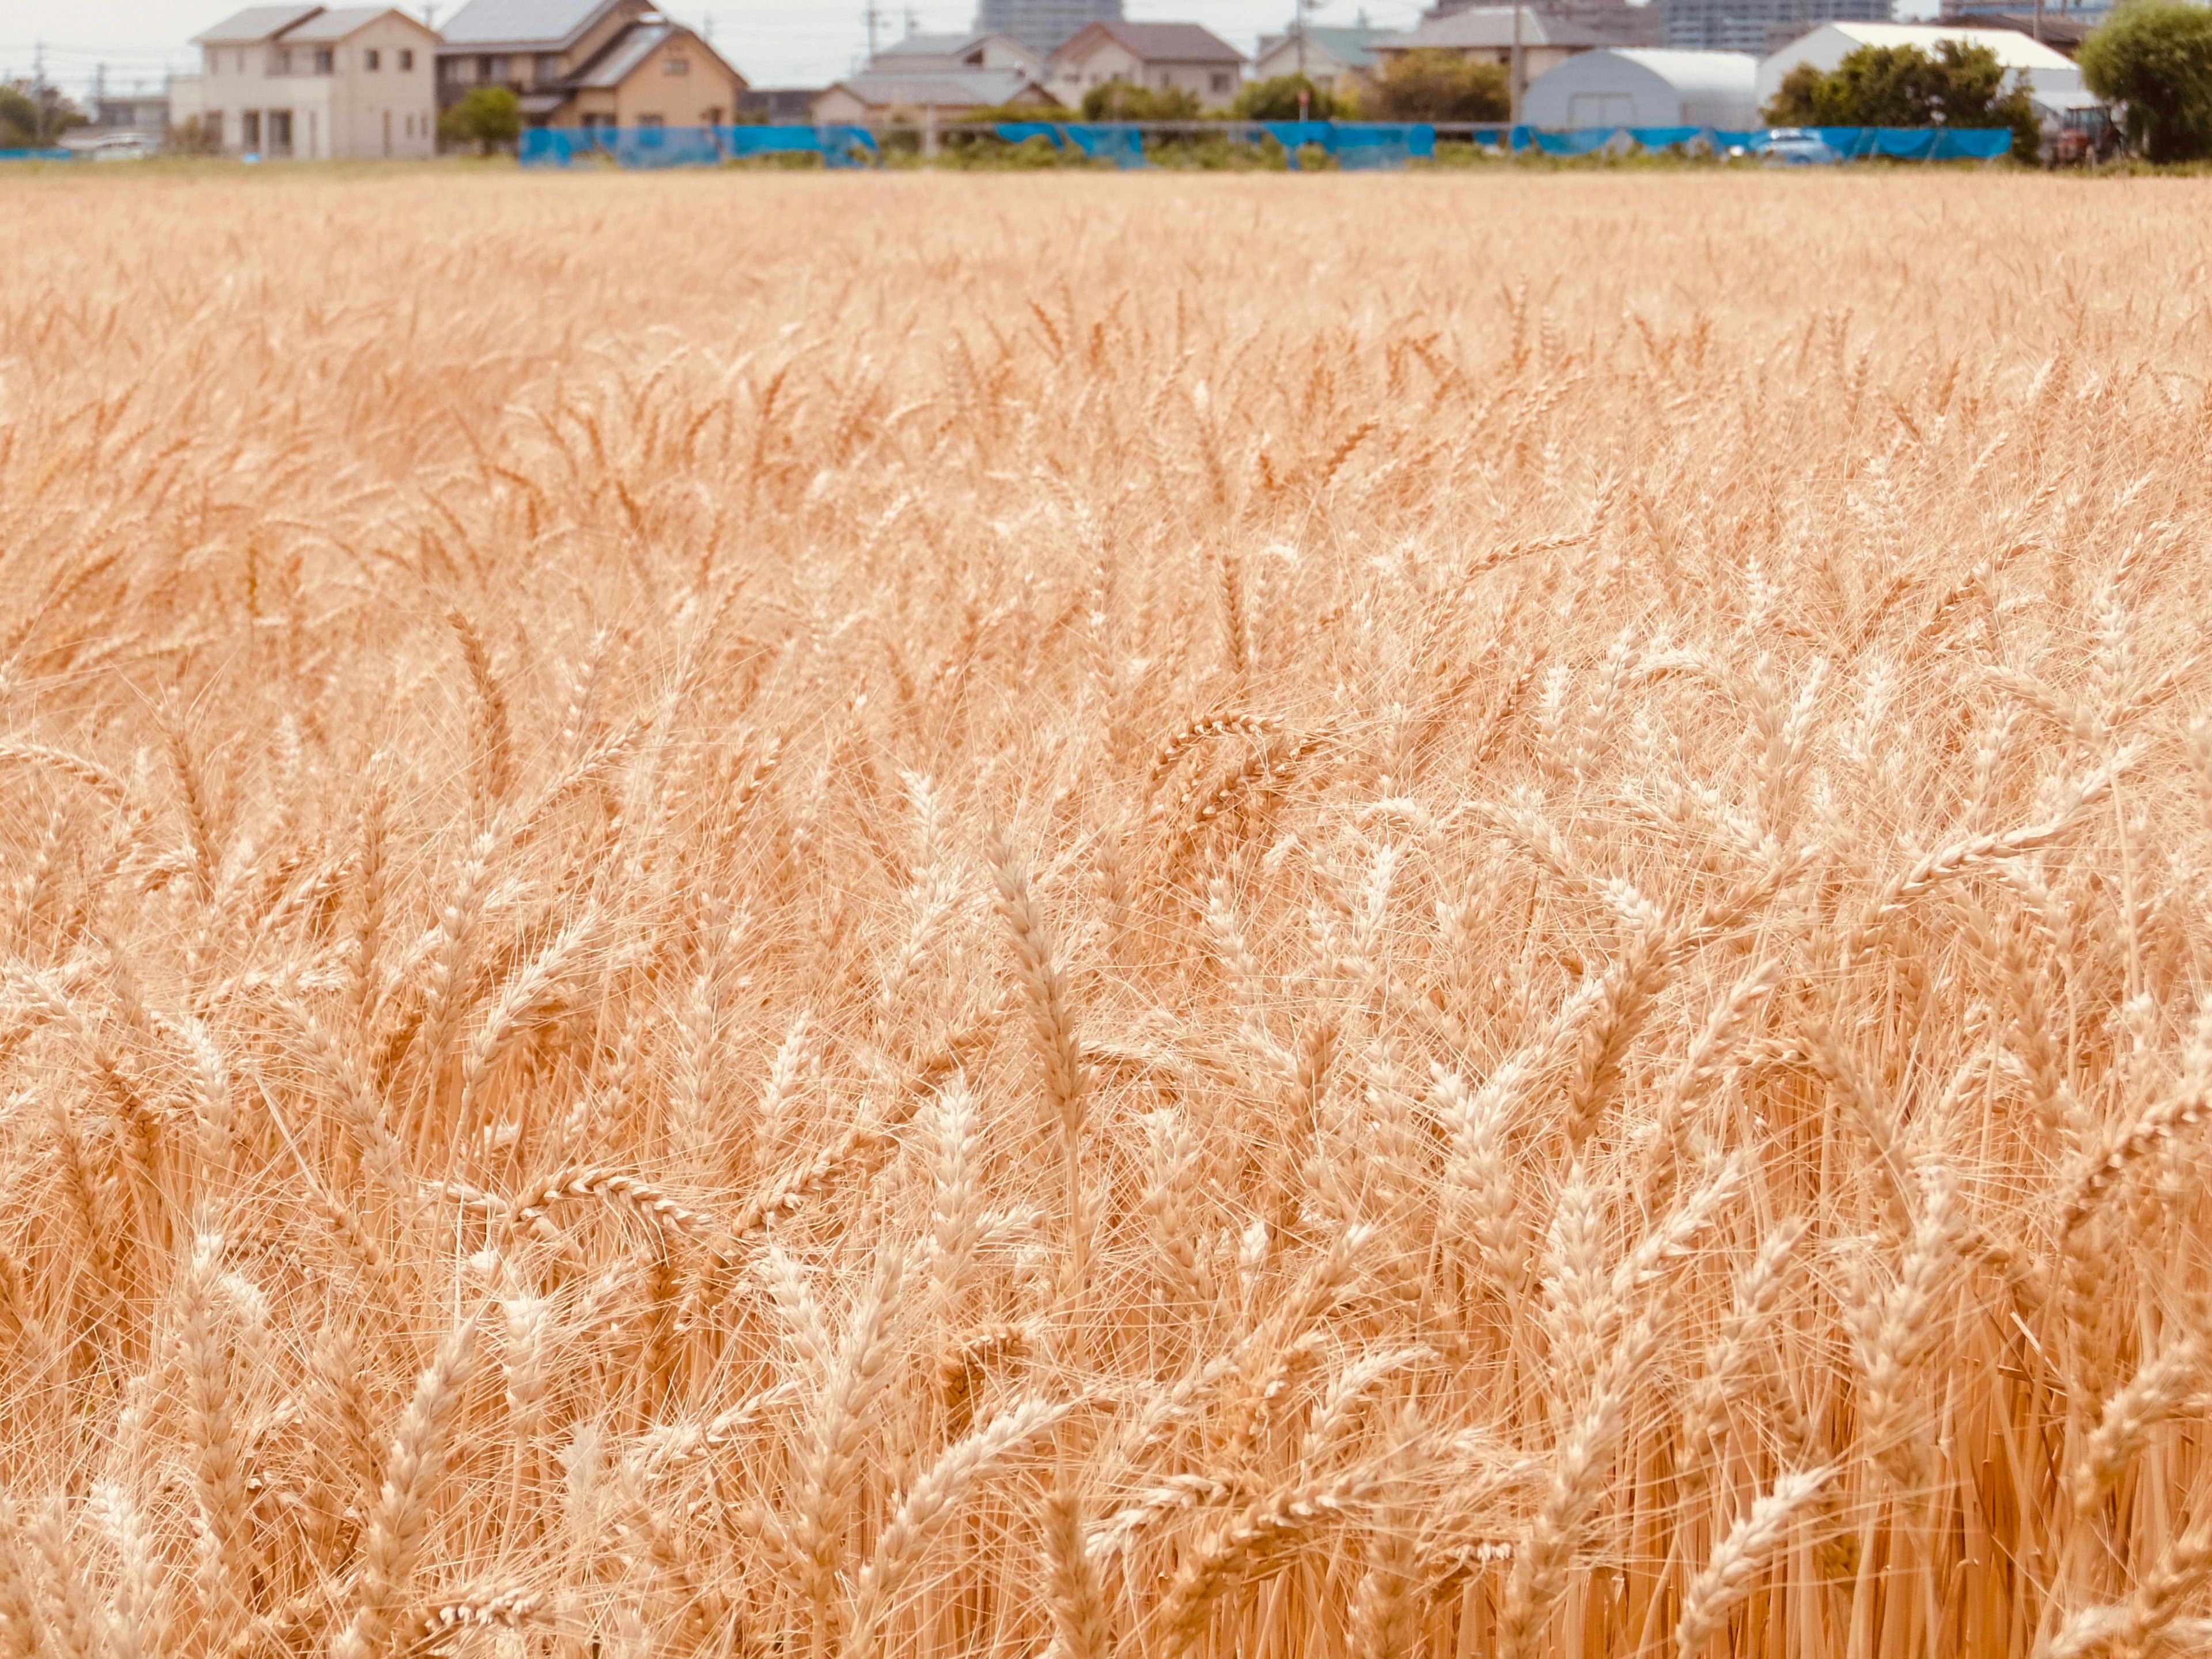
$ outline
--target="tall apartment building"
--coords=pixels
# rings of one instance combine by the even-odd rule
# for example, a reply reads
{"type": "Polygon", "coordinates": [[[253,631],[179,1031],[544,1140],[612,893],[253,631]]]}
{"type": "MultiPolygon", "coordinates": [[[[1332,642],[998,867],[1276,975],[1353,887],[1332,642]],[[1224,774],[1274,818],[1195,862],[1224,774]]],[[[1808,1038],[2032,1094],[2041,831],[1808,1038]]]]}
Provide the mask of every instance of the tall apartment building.
{"type": "Polygon", "coordinates": [[[1124,19],[1123,0],[980,0],[973,29],[975,33],[1007,35],[1045,58],[1092,21],[1118,22],[1124,19]]]}
{"type": "Polygon", "coordinates": [[[1893,17],[1893,0],[1654,0],[1660,13],[1663,46],[1672,49],[1741,52],[1765,57],[1824,24],[1833,22],[1889,22],[1893,17]]]}

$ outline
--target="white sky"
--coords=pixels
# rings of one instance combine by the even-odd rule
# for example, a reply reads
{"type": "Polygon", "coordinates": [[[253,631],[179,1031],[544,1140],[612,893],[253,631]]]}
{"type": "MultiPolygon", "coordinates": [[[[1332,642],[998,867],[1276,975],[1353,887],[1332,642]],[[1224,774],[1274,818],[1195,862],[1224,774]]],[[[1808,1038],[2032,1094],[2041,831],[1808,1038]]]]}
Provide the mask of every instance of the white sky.
{"type": "MultiPolygon", "coordinates": [[[[158,79],[166,70],[189,70],[195,54],[184,44],[193,35],[251,0],[0,0],[0,79],[27,76],[41,42],[48,76],[72,89],[88,86],[96,65],[106,63],[111,88],[158,79]]],[[[670,14],[695,27],[711,23],[714,44],[756,86],[818,85],[850,71],[865,46],[864,0],[670,0],[670,14]]],[[[1249,53],[1260,33],[1279,31],[1293,11],[1293,0],[1126,0],[1132,18],[1200,21],[1249,53]]],[[[921,30],[965,28],[974,17],[974,0],[880,0],[889,35],[902,33],[909,8],[921,30]]],[[[1363,8],[1377,25],[1403,27],[1415,20],[1426,0],[1329,0],[1313,8],[1316,24],[1352,23],[1363,8]]],[[[460,0],[443,0],[438,14],[450,17],[460,0]]],[[[401,0],[420,15],[422,0],[401,0]]]]}

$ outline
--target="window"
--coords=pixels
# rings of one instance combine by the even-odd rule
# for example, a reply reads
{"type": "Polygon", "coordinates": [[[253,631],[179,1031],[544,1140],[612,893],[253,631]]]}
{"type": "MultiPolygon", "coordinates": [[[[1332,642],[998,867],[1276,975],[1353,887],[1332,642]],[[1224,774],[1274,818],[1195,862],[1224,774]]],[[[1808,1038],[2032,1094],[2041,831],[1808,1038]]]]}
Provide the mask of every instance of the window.
{"type": "Polygon", "coordinates": [[[313,55],[313,72],[321,75],[329,75],[334,71],[334,52],[331,49],[316,50],[313,55]]]}
{"type": "Polygon", "coordinates": [[[663,71],[665,76],[681,76],[689,74],[690,64],[687,58],[671,55],[664,58],[662,64],[663,71]]]}
{"type": "Polygon", "coordinates": [[[1224,72],[1213,72],[1210,77],[1210,90],[1216,94],[1224,94],[1231,91],[1232,76],[1224,72]]]}
{"type": "Polygon", "coordinates": [[[398,53],[398,70],[404,72],[411,71],[414,67],[414,54],[411,49],[403,49],[398,53]]]}
{"type": "Polygon", "coordinates": [[[450,58],[441,60],[440,68],[442,77],[448,82],[458,83],[465,80],[464,70],[465,66],[464,60],[455,58],[450,58]]]}
{"type": "Polygon", "coordinates": [[[219,110],[208,112],[203,118],[203,131],[206,143],[218,152],[223,148],[223,112],[219,110]]]}
{"type": "Polygon", "coordinates": [[[558,53],[540,53],[536,56],[533,70],[533,80],[540,84],[558,80],[562,71],[562,61],[558,53]]]}
{"type": "Polygon", "coordinates": [[[503,56],[494,56],[485,60],[489,67],[483,78],[496,82],[504,82],[510,78],[509,59],[503,56]]]}
{"type": "Polygon", "coordinates": [[[702,112],[702,125],[708,126],[720,126],[722,123],[722,112],[719,106],[710,106],[702,112]]]}
{"type": "Polygon", "coordinates": [[[376,49],[371,48],[364,51],[364,69],[371,72],[378,71],[380,68],[380,52],[376,49]]]}
{"type": "Polygon", "coordinates": [[[258,153],[260,148],[260,112],[250,110],[241,112],[241,149],[247,153],[258,153]]]}

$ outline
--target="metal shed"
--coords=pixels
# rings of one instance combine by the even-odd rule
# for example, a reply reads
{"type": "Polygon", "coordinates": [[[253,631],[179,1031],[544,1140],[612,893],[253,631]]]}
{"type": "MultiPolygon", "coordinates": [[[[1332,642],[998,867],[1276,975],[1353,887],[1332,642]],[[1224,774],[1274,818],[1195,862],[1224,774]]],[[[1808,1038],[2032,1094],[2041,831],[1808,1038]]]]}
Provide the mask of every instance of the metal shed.
{"type": "Polygon", "coordinates": [[[1523,118],[1532,125],[1549,128],[1694,125],[1735,130],[1756,125],[1758,60],[1747,53],[1615,47],[1582,53],[1554,67],[1528,87],[1523,118]]]}

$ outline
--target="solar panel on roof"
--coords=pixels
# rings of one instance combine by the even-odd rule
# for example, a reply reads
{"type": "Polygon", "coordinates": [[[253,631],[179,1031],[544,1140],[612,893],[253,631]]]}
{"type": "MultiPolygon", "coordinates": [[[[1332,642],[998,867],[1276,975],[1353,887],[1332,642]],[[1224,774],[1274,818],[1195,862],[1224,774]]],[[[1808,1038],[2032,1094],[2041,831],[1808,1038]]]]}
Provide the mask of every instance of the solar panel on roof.
{"type": "Polygon", "coordinates": [[[469,0],[445,27],[443,33],[447,46],[566,40],[577,33],[605,5],[608,0],[469,0]]]}

